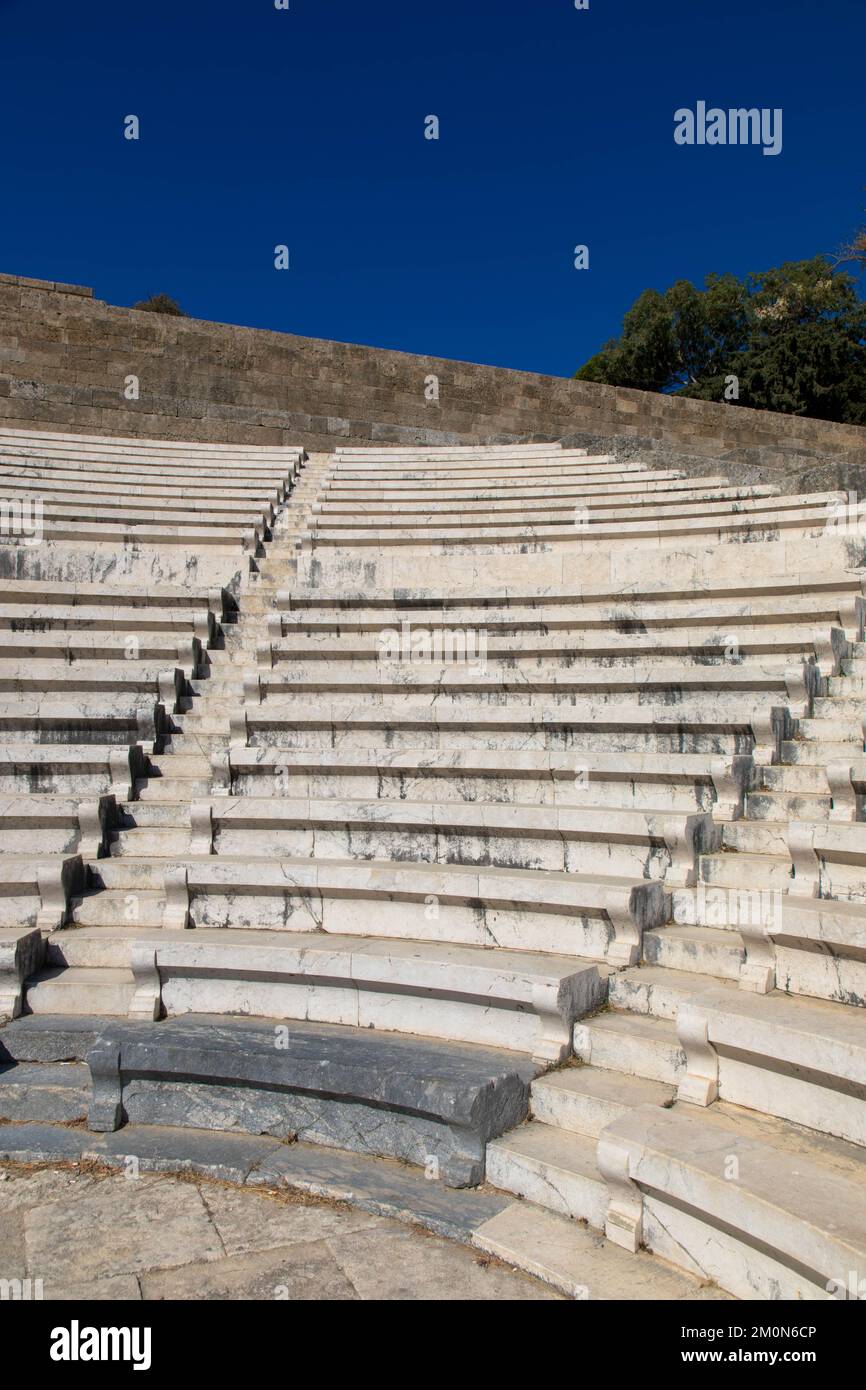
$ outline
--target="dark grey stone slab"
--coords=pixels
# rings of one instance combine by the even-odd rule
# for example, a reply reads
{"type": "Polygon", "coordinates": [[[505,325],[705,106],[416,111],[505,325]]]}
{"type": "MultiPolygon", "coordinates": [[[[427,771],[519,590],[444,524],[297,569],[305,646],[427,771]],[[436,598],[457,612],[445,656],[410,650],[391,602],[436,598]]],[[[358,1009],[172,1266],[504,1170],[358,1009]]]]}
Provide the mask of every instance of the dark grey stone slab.
{"type": "Polygon", "coordinates": [[[97,1016],[53,1015],[27,1015],[7,1023],[0,1031],[0,1065],[8,1061],[37,1062],[83,1061],[101,1031],[106,1027],[108,1019],[97,1016]]]}
{"type": "Polygon", "coordinates": [[[511,1203],[513,1198],[491,1194],[450,1189],[393,1160],[346,1152],[303,1143],[280,1145],[246,1179],[247,1185],[286,1186],[335,1200],[344,1201],[372,1213],[422,1225],[438,1234],[465,1240],[481,1225],[511,1203]]]}
{"type": "Polygon", "coordinates": [[[0,1159],[15,1160],[21,1162],[76,1161],[92,1148],[93,1136],[83,1129],[70,1129],[44,1124],[10,1124],[0,1125],[0,1159]]]}
{"type": "Polygon", "coordinates": [[[474,1185],[483,1179],[486,1141],[518,1124],[527,1114],[529,1082],[538,1070],[528,1059],[495,1049],[400,1036],[341,1026],[195,1016],[155,1024],[110,1022],[87,1055],[93,1081],[90,1128],[110,1132],[124,1122],[229,1129],[303,1138],[336,1147],[400,1158],[433,1169],[452,1186],[474,1185]]]}
{"type": "Polygon", "coordinates": [[[91,1092],[89,1070],[84,1063],[12,1063],[7,1065],[0,1061],[0,1119],[49,1123],[85,1120],[91,1092]]]}
{"type": "Polygon", "coordinates": [[[152,1126],[127,1125],[122,1130],[93,1138],[93,1148],[108,1165],[124,1166],[131,1157],[137,1161],[142,1171],[159,1171],[168,1172],[189,1171],[230,1182],[243,1183],[254,1169],[270,1160],[275,1153],[283,1147],[277,1139],[250,1135],[152,1126]]]}

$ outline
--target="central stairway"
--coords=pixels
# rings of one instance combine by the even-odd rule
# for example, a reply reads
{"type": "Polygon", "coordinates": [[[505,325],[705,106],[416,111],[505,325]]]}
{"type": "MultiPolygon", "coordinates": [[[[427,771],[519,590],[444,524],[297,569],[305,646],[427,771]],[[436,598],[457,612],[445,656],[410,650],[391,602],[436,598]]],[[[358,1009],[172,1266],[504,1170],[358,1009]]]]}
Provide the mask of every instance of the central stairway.
{"type": "MultiPolygon", "coordinates": [[[[192,671],[175,682],[154,738],[129,742],[125,786],[82,820],[79,839],[40,827],[40,851],[78,855],[54,922],[44,906],[7,944],[7,1023],[0,1033],[20,1116],[82,1118],[103,1134],[126,1122],[289,1136],[409,1161],[454,1187],[486,1182],[514,1196],[474,1232],[481,1247],[572,1290],[579,1248],[575,1220],[741,1297],[831,1298],[866,1274],[863,1147],[866,1142],[866,829],[859,823],[866,780],[862,719],[864,539],[828,528],[835,493],[796,497],[544,444],[425,449],[350,448],[311,458],[273,506],[228,604],[203,627],[192,671]],[[68,1091],[58,1096],[58,1063],[71,1060],[68,1091]]],[[[47,803],[28,793],[16,802],[14,825],[43,824],[47,803]]],[[[16,849],[10,810],[4,852],[16,849]]]]}

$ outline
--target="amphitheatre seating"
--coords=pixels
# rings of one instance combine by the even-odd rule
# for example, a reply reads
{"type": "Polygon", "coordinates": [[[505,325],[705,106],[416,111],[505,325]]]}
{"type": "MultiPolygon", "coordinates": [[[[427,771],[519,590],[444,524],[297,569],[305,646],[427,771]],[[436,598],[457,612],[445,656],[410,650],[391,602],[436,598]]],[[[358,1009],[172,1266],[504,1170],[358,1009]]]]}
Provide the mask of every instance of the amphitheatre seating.
{"type": "Polygon", "coordinates": [[[370,799],[381,795],[402,800],[471,801],[546,806],[590,804],[662,811],[699,812],[713,808],[716,817],[734,818],[741,806],[753,764],[746,754],[728,760],[708,754],[681,755],[675,759],[659,754],[589,752],[581,767],[568,754],[549,750],[512,750],[505,765],[496,749],[391,752],[386,749],[295,750],[286,748],[233,746],[212,754],[212,795],[278,795],[315,798],[330,794],[353,799],[370,799]]]}
{"type": "MultiPolygon", "coordinates": [[[[207,1128],[238,1126],[237,1107],[222,1112],[229,1091],[243,1100],[241,1124],[252,1130],[385,1155],[422,1165],[450,1186],[475,1185],[483,1176],[486,1139],[522,1115],[533,1065],[492,1048],[442,1047],[426,1038],[387,1036],[368,1029],[351,1032],[324,1024],[294,1023],[281,1046],[275,1046],[274,1026],[222,1017],[172,1018],[156,1029],[140,1024],[115,1022],[98,1032],[85,1054],[93,1082],[88,1122],[93,1130],[113,1130],[123,1119],[133,1123],[184,1124],[207,1128]]],[[[24,1030],[11,1038],[12,1047],[29,1041],[24,1030]]]]}
{"type": "MultiPolygon", "coordinates": [[[[566,1243],[575,1220],[717,1280],[733,1294],[821,1298],[840,1271],[863,1269],[866,1243],[851,1204],[863,1202],[866,1058],[861,1037],[866,963],[858,820],[862,757],[863,567],[849,541],[825,530],[830,494],[782,496],[775,490],[554,446],[343,448],[293,481],[281,450],[271,460],[175,447],[45,438],[23,446],[11,470],[39,466],[58,508],[76,509],[92,484],[116,522],[126,506],[203,519],[220,562],[180,572],[181,544],[134,598],[98,598],[100,565],[77,571],[75,601],[63,593],[67,572],[21,573],[0,596],[0,722],[6,693],[26,711],[0,764],[0,866],[17,892],[11,848],[37,827],[54,866],[78,846],[79,877],[45,907],[32,868],[26,929],[41,923],[40,943],[0,945],[20,1019],[0,1030],[0,1046],[25,1067],[73,1055],[91,1076],[90,1129],[129,1124],[249,1129],[425,1163],[435,1156],[448,1183],[488,1181],[514,1195],[528,1253],[553,1219],[566,1243]],[[268,543],[250,570],[222,542],[238,517],[268,543]],[[139,726],[128,710],[146,697],[158,711],[139,726]],[[16,604],[39,614],[38,626],[2,616],[16,604]],[[112,459],[123,469],[127,493],[112,490],[112,459]]],[[[107,587],[134,586],[127,556],[107,587]]]]}
{"type": "Polygon", "coordinates": [[[855,1290],[866,1269],[866,1227],[863,1220],[863,1174],[855,1156],[828,1140],[811,1144],[802,1136],[771,1126],[745,1126],[739,1113],[720,1106],[700,1115],[643,1104],[611,1123],[599,1145],[600,1163],[612,1193],[606,1228],[608,1238],[630,1250],[645,1242],[655,1252],[748,1299],[817,1299],[847,1295],[851,1270],[855,1290]],[[736,1181],[731,1181],[733,1152],[739,1161],[736,1181]]]}
{"type": "Polygon", "coordinates": [[[712,826],[708,816],[565,806],[555,807],[411,800],[336,800],[332,794],[322,798],[250,797],[195,804],[211,823],[211,845],[214,852],[239,857],[256,852],[281,858],[316,854],[317,859],[347,857],[404,859],[410,849],[413,861],[454,863],[458,844],[462,862],[476,861],[498,867],[532,868],[578,874],[596,871],[614,875],[666,879],[667,883],[694,882],[696,853],[706,844],[712,826]]]}
{"type": "MultiPolygon", "coordinates": [[[[514,950],[524,949],[624,962],[635,959],[642,931],[666,916],[665,894],[659,881],[582,875],[457,864],[429,864],[412,861],[315,859],[239,860],[221,856],[171,865],[165,875],[161,920],[165,927],[255,925],[291,931],[317,930],[429,942],[437,941],[514,950]]],[[[122,860],[110,867],[122,873],[122,860]]]]}
{"type": "Polygon", "coordinates": [[[790,993],[837,1000],[862,1007],[866,1002],[866,915],[860,902],[794,897],[789,894],[782,904],[780,914],[770,918],[755,949],[750,932],[748,946],[758,960],[765,954],[767,965],[766,988],[785,988],[790,993]]]}
{"type": "Polygon", "coordinates": [[[302,548],[405,546],[431,554],[494,546],[502,553],[524,553],[528,546],[582,546],[631,540],[634,544],[657,546],[683,536],[714,539],[788,530],[806,532],[825,526],[834,494],[779,497],[772,487],[737,488],[716,477],[684,479],[673,470],[657,474],[633,464],[624,466],[611,455],[581,456],[562,450],[539,456],[462,459],[432,452],[426,466],[437,465],[432,487],[423,461],[408,454],[384,464],[350,452],[338,453],[320,502],[315,504],[308,529],[297,540],[302,548]],[[520,494],[531,483],[547,485],[547,496],[520,494]],[[550,483],[557,484],[556,497],[550,498],[550,483]]]}
{"type": "Polygon", "coordinates": [[[862,1144],[866,1144],[866,1030],[861,1017],[827,1002],[786,997],[776,993],[764,997],[738,991],[711,988],[692,995],[676,1012],[677,1035],[687,1058],[678,1087],[678,1100],[704,1106],[719,1098],[862,1144]]]}
{"type": "Polygon", "coordinates": [[[479,949],[475,947],[309,933],[199,928],[192,932],[100,928],[61,934],[51,941],[46,976],[37,976],[30,987],[31,1001],[40,1013],[88,1012],[86,994],[77,1009],[74,987],[77,974],[96,963],[100,969],[132,973],[134,984],[128,1011],[130,1016],[152,1019],[161,1015],[254,1013],[262,1017],[295,1018],[389,1031],[412,1032],[526,1052],[541,1063],[557,1062],[570,1053],[573,1020],[602,1002],[604,981],[596,966],[581,958],[479,949]],[[49,967],[58,963],[69,968],[54,980],[49,967]]]}
{"type": "Polygon", "coordinates": [[[270,535],[276,508],[284,499],[300,467],[301,451],[282,449],[265,451],[228,447],[51,435],[3,428],[0,432],[0,501],[5,512],[6,573],[21,578],[57,579],[62,581],[197,582],[237,585],[239,574],[249,571],[270,535]],[[213,487],[223,491],[211,497],[213,487]]]}
{"type": "Polygon", "coordinates": [[[0,748],[0,794],[27,792],[34,794],[53,793],[78,795],[111,792],[120,801],[131,799],[136,781],[145,775],[148,763],[143,743],[135,743],[124,746],[105,744],[60,745],[54,744],[8,744],[0,748]]]}
{"type": "Polygon", "coordinates": [[[0,854],[0,928],[7,930],[36,927],[40,933],[48,933],[66,925],[71,899],[83,890],[86,876],[84,862],[80,855],[28,855],[0,854]]]}
{"type": "Polygon", "coordinates": [[[789,892],[804,897],[843,898],[866,902],[866,824],[852,824],[791,821],[788,825],[788,846],[794,866],[794,879],[789,892]]]}
{"type": "Polygon", "coordinates": [[[0,548],[0,722],[4,737],[0,763],[0,921],[49,932],[66,924],[75,902],[89,892],[92,864],[108,854],[113,834],[172,729],[172,717],[188,705],[192,681],[209,674],[211,651],[223,642],[223,627],[237,618],[237,560],[250,527],[259,539],[266,536],[298,470],[300,452],[226,450],[47,435],[2,428],[0,432],[0,486],[4,525],[0,548]],[[39,535],[23,534],[15,520],[34,515],[23,504],[34,497],[39,501],[39,535]],[[197,563],[201,546],[219,556],[214,566],[197,563]]]}

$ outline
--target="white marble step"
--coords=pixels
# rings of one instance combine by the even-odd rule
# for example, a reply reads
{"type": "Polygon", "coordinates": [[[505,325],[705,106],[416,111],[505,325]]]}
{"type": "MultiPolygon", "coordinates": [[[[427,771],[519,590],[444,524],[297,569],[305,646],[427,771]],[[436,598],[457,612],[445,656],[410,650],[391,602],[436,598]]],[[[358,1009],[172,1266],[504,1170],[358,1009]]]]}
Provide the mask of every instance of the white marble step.
{"type": "Polygon", "coordinates": [[[600,1150],[618,1172],[618,1187],[607,1225],[608,1236],[630,1250],[642,1240],[652,1251],[691,1273],[713,1279],[738,1298],[791,1301],[861,1298],[866,1272],[866,1230],[863,1196],[866,1169],[851,1146],[777,1122],[751,1117],[734,1107],[718,1105],[704,1112],[679,1104],[671,1111],[643,1105],[614,1122],[601,1139],[600,1150]]]}
{"type": "Polygon", "coordinates": [[[582,1221],[599,1230],[604,1228],[608,1202],[607,1187],[597,1167],[595,1139],[533,1121],[490,1143],[487,1148],[487,1181],[559,1215],[582,1221]]]}
{"type": "Polygon", "coordinates": [[[745,954],[742,939],[735,926],[724,928],[696,925],[672,925],[653,929],[643,935],[644,960],[650,965],[676,971],[693,973],[705,977],[739,981],[745,954]]]}
{"type": "Polygon", "coordinates": [[[805,820],[826,820],[830,814],[833,798],[826,792],[786,791],[772,792],[764,789],[746,793],[745,804],[745,815],[750,820],[778,822],[790,819],[805,820]]]}
{"type": "Polygon", "coordinates": [[[792,865],[789,853],[777,855],[729,851],[723,853],[702,855],[700,859],[700,875],[704,882],[715,887],[730,887],[783,893],[789,890],[792,874],[792,865]]]}
{"type": "Polygon", "coordinates": [[[794,765],[801,765],[825,769],[829,763],[858,759],[863,755],[863,739],[852,737],[822,738],[809,741],[804,738],[793,740],[783,740],[781,747],[781,755],[783,763],[794,765]]]}
{"type": "Polygon", "coordinates": [[[594,1138],[609,1124],[635,1106],[644,1104],[669,1105],[675,1098],[675,1089],[672,1085],[586,1065],[568,1065],[537,1077],[531,1084],[531,1114],[533,1118],[550,1127],[594,1138]]]}
{"type": "Polygon", "coordinates": [[[163,776],[143,779],[136,782],[134,790],[136,800],[141,803],[162,802],[181,802],[204,798],[210,795],[211,782],[209,777],[194,778],[172,777],[163,776]]]}
{"type": "Polygon", "coordinates": [[[746,818],[723,825],[722,830],[722,845],[724,849],[754,855],[769,855],[783,859],[787,851],[787,818],[778,820],[767,818],[755,819],[746,818]]]}
{"type": "Polygon", "coordinates": [[[669,1265],[644,1251],[632,1256],[573,1221],[526,1201],[516,1201],[480,1226],[473,1234],[473,1244],[483,1251],[552,1285],[569,1297],[582,1301],[615,1300],[719,1300],[727,1297],[721,1290],[701,1279],[672,1269],[669,1265]]]}
{"type": "Polygon", "coordinates": [[[52,967],[39,972],[28,981],[26,991],[26,1010],[33,1014],[56,1014],[114,1016],[126,1017],[137,987],[131,970],[122,968],[95,970],[84,968],[74,969],[52,967]]]}
{"type": "Polygon", "coordinates": [[[136,888],[135,891],[96,889],[84,896],[73,899],[70,905],[72,925],[82,928],[125,928],[144,927],[161,928],[165,913],[165,900],[164,893],[136,888]]]}
{"type": "Polygon", "coordinates": [[[62,964],[83,984],[83,972],[118,983],[117,972],[135,968],[138,985],[136,1010],[150,988],[149,1017],[161,1013],[236,1014],[337,1023],[497,1046],[530,1054],[539,1062],[558,1061],[570,1054],[573,1019],[597,1005],[604,993],[604,974],[596,964],[581,959],[457,946],[443,943],[235,930],[170,931],[99,927],[56,932],[48,943],[51,963],[62,964]]]}
{"type": "Polygon", "coordinates": [[[595,1068],[620,1072],[673,1086],[677,1084],[685,1068],[685,1055],[677,1037],[675,1025],[670,1021],[622,1011],[611,1011],[591,1020],[578,1022],[574,1031],[574,1050],[577,1058],[595,1068]]]}

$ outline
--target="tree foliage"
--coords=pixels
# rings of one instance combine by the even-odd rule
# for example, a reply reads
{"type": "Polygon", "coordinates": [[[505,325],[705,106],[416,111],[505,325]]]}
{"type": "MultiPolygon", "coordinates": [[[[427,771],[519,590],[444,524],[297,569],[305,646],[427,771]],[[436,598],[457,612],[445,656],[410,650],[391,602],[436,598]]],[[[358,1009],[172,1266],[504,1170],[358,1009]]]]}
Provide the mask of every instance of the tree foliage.
{"type": "Polygon", "coordinates": [[[688,281],[679,281],[664,293],[647,289],[625,315],[621,337],[608,343],[575,374],[579,379],[716,401],[724,400],[727,380],[737,377],[740,405],[826,419],[866,424],[866,304],[858,297],[855,279],[820,256],[741,278],[729,274],[708,276],[702,291],[688,281]]]}
{"type": "Polygon", "coordinates": [[[175,299],[162,293],[152,295],[147,299],[135,303],[132,307],[137,310],[142,310],[162,313],[177,316],[186,316],[184,311],[175,299]]]}

